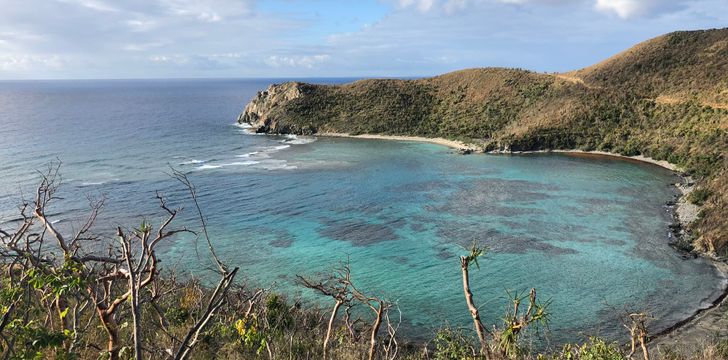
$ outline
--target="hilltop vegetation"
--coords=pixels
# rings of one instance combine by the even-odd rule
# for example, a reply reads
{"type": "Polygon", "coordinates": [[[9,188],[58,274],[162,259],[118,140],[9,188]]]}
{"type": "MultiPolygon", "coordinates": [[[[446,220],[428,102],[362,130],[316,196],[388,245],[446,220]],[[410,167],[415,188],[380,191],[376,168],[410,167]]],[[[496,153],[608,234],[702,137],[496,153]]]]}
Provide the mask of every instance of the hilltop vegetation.
{"type": "Polygon", "coordinates": [[[728,124],[728,29],[671,33],[645,42],[591,67],[563,74],[546,74],[517,69],[489,68],[464,70],[429,78],[413,80],[373,79],[336,86],[307,84],[293,82],[273,86],[253,99],[238,120],[252,124],[259,132],[308,134],[325,133],[408,135],[454,139],[477,145],[486,151],[519,151],[553,149],[599,150],[625,155],[642,155],[676,164],[694,177],[704,198],[702,215],[690,227],[692,244],[699,249],[724,255],[728,242],[728,124]]]}

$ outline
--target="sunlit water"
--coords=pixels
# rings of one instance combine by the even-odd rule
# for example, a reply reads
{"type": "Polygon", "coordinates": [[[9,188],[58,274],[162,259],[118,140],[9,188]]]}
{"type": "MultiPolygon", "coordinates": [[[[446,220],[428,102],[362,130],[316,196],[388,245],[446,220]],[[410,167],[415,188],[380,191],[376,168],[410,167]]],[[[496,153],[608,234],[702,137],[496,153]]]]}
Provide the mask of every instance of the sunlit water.
{"type": "MultiPolygon", "coordinates": [[[[131,226],[145,219],[160,221],[154,190],[163,191],[173,203],[187,206],[180,221],[195,226],[194,213],[185,199],[185,191],[166,174],[171,166],[188,173],[198,189],[216,247],[227,262],[240,268],[249,281],[309,300],[316,298],[295,284],[295,275],[323,272],[349,257],[355,281],[370,293],[398,302],[409,334],[424,338],[443,323],[468,326],[468,315],[462,294],[458,256],[472,241],[489,245],[490,251],[480,262],[482,268],[471,272],[476,300],[489,324],[497,323],[506,306],[505,292],[538,288],[539,296],[552,301],[551,340],[556,343],[596,334],[618,339],[623,333],[618,316],[628,310],[647,310],[654,315],[653,330],[659,330],[687,316],[718,294],[722,278],[703,260],[684,260],[668,246],[670,213],[664,204],[676,194],[670,184],[678,180],[669,172],[656,166],[607,159],[552,155],[505,156],[483,155],[460,156],[438,145],[388,141],[248,135],[233,122],[246,102],[272,80],[180,80],[170,81],[0,82],[0,221],[12,220],[23,195],[31,197],[39,169],[57,158],[63,162],[62,198],[50,211],[67,228],[79,221],[88,205],[85,194],[105,195],[107,204],[100,222],[100,232],[118,224],[131,226]]],[[[165,245],[164,264],[168,268],[200,274],[208,265],[201,247],[199,261],[193,238],[180,238],[165,245]]]]}

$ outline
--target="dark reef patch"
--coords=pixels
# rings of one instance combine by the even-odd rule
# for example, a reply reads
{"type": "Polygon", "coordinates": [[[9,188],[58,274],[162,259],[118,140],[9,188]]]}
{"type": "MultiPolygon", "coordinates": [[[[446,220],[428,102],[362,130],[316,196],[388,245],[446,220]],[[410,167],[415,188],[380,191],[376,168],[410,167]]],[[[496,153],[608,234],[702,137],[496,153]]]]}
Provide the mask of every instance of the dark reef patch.
{"type": "Polygon", "coordinates": [[[417,232],[425,232],[427,229],[426,225],[422,223],[416,222],[412,223],[409,224],[409,225],[412,231],[417,232]]]}
{"type": "Polygon", "coordinates": [[[262,227],[258,228],[246,228],[244,233],[252,234],[256,234],[257,238],[259,242],[267,242],[271,246],[277,248],[288,248],[292,246],[295,240],[295,236],[287,230],[283,229],[275,229],[267,227],[262,227]]]}
{"type": "Polygon", "coordinates": [[[270,245],[274,247],[281,248],[287,248],[292,246],[293,242],[293,238],[289,237],[285,237],[283,238],[277,238],[270,241],[270,245]]]}
{"type": "Polygon", "coordinates": [[[443,240],[449,243],[454,243],[465,247],[470,246],[473,242],[485,246],[492,252],[498,253],[523,254],[529,251],[537,251],[542,252],[548,255],[557,255],[574,254],[578,253],[575,249],[559,247],[542,240],[531,237],[509,235],[493,229],[483,231],[479,229],[470,228],[453,224],[446,225],[438,227],[437,234],[443,240]]]}
{"type": "Polygon", "coordinates": [[[444,181],[424,181],[422,182],[417,182],[407,183],[400,185],[387,188],[388,191],[397,192],[403,192],[407,193],[420,192],[441,191],[442,189],[447,187],[448,183],[444,181]]]}
{"type": "Polygon", "coordinates": [[[328,220],[323,223],[324,227],[318,231],[320,235],[334,240],[350,242],[353,246],[368,246],[383,242],[390,241],[399,240],[400,238],[391,226],[386,224],[378,224],[354,220],[338,221],[332,220],[328,220]]]}
{"type": "Polygon", "coordinates": [[[403,256],[390,256],[386,258],[398,264],[407,264],[409,263],[409,259],[407,257],[403,256]]]}
{"type": "Polygon", "coordinates": [[[468,183],[452,195],[444,206],[431,206],[427,210],[441,212],[447,212],[459,215],[482,215],[513,216],[527,214],[545,213],[542,209],[527,207],[529,205],[552,198],[547,192],[559,191],[559,186],[549,185],[528,181],[518,180],[484,179],[468,183]]]}
{"type": "Polygon", "coordinates": [[[451,251],[447,249],[443,248],[437,250],[437,258],[439,259],[446,260],[454,258],[456,255],[451,251]]]}

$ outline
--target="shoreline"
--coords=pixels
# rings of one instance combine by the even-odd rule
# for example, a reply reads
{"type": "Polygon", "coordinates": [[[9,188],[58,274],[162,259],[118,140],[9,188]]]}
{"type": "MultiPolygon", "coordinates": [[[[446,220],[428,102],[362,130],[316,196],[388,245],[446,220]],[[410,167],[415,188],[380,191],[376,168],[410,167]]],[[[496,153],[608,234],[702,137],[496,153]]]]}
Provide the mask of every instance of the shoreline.
{"type": "MultiPolygon", "coordinates": [[[[716,258],[710,254],[701,252],[697,254],[710,263],[722,279],[721,289],[717,290],[717,297],[704,307],[699,306],[690,316],[649,337],[648,346],[656,348],[691,344],[699,346],[699,340],[706,340],[707,332],[716,328],[728,328],[728,319],[723,318],[723,308],[728,308],[728,263],[716,258]]],[[[674,172],[681,179],[681,183],[672,184],[677,188],[679,193],[673,207],[672,212],[676,224],[683,228],[687,227],[697,216],[699,207],[688,202],[686,197],[694,189],[690,178],[685,176],[681,167],[663,160],[657,160],[640,155],[636,156],[628,156],[601,151],[587,151],[575,149],[570,150],[504,151],[492,151],[487,154],[516,155],[522,154],[557,153],[580,156],[607,157],[655,165],[674,172]]],[[[457,150],[484,153],[481,148],[459,141],[440,138],[430,138],[414,136],[381,135],[369,134],[353,135],[345,133],[318,133],[313,136],[328,137],[407,141],[428,143],[446,146],[457,150]]],[[[677,233],[678,241],[684,234],[677,233]]],[[[676,252],[685,253],[685,251],[675,248],[676,252]]]]}
{"type": "MultiPolygon", "coordinates": [[[[312,135],[318,137],[352,138],[359,139],[393,140],[398,141],[407,141],[428,143],[446,146],[458,150],[469,150],[474,152],[483,153],[482,148],[471,144],[456,140],[451,140],[443,138],[432,138],[416,136],[392,135],[367,134],[353,135],[346,133],[339,133],[325,132],[312,135]]],[[[682,173],[683,169],[676,165],[663,160],[657,160],[640,155],[634,156],[629,156],[613,153],[601,151],[587,151],[575,149],[569,150],[551,149],[547,150],[521,151],[496,151],[486,152],[489,154],[500,154],[507,155],[547,153],[557,153],[611,157],[629,160],[656,165],[675,172],[682,173]]]]}
{"type": "Polygon", "coordinates": [[[550,153],[555,153],[570,154],[580,156],[609,157],[655,165],[677,173],[680,175],[684,170],[676,165],[663,160],[657,160],[640,155],[633,156],[629,156],[613,153],[602,151],[587,151],[575,149],[569,150],[560,150],[556,149],[554,150],[519,151],[507,152],[489,152],[493,154],[527,154],[550,153]]]}
{"type": "Polygon", "coordinates": [[[723,261],[707,256],[702,256],[711,263],[723,279],[722,284],[722,289],[716,299],[710,302],[708,306],[698,309],[690,316],[655,334],[650,336],[647,342],[648,347],[653,350],[680,350],[689,352],[699,350],[702,345],[712,337],[728,335],[728,320],[724,315],[728,309],[728,264],[723,261]]]}
{"type": "Polygon", "coordinates": [[[456,149],[465,149],[474,151],[479,149],[471,144],[469,144],[455,140],[450,140],[442,138],[432,138],[413,136],[387,135],[367,134],[353,135],[346,133],[333,133],[327,132],[325,133],[317,133],[312,136],[319,137],[352,138],[359,139],[393,140],[398,141],[407,141],[427,143],[441,145],[456,149]]]}

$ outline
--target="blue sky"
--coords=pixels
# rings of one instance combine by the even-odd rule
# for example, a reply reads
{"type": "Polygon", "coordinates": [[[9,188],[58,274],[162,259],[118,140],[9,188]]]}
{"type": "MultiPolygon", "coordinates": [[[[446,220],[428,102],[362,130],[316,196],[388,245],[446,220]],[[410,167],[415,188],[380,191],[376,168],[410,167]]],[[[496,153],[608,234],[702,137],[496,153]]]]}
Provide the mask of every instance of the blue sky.
{"type": "Polygon", "coordinates": [[[284,78],[329,77],[427,76],[463,68],[493,66],[517,67],[540,71],[566,71],[590,65],[642,41],[670,31],[728,27],[728,0],[308,0],[0,0],[0,79],[99,78],[254,77],[280,77],[284,78]]]}

